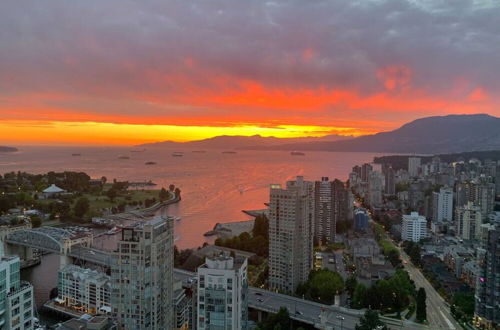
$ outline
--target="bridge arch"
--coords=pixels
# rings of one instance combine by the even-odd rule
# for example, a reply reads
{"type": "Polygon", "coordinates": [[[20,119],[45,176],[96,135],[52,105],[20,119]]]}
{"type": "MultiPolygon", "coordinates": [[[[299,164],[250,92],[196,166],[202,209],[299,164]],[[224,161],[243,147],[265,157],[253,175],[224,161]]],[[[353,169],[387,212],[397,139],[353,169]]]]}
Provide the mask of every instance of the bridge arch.
{"type": "Polygon", "coordinates": [[[63,247],[62,240],[66,238],[71,238],[72,234],[69,232],[63,229],[52,227],[42,227],[34,229],[16,231],[7,235],[5,239],[5,243],[13,245],[17,245],[40,249],[44,251],[56,253],[63,253],[63,247]]]}

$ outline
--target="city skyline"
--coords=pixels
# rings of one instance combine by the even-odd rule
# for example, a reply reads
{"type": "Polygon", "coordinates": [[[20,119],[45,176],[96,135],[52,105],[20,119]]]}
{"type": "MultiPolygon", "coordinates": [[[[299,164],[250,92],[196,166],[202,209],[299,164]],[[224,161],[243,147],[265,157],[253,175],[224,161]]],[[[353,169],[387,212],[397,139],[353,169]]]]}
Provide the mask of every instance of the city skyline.
{"type": "Polygon", "coordinates": [[[163,140],[187,141],[222,135],[255,135],[284,137],[319,136],[330,134],[361,135],[391,130],[408,121],[432,115],[484,113],[500,116],[499,99],[500,82],[491,68],[499,67],[497,35],[500,6],[490,1],[469,1],[454,3],[420,1],[320,2],[262,2],[240,3],[215,1],[193,4],[153,1],[147,4],[130,1],[70,4],[52,0],[42,3],[32,1],[23,6],[7,1],[0,4],[0,17],[3,33],[0,37],[0,141],[12,145],[84,144],[128,145],[163,140]]]}
{"type": "Polygon", "coordinates": [[[0,9],[0,330],[96,329],[103,330],[274,330],[279,329],[404,330],[500,330],[500,55],[500,0],[437,1],[433,0],[204,0],[200,1],[130,0],[3,0],[0,9]]]}

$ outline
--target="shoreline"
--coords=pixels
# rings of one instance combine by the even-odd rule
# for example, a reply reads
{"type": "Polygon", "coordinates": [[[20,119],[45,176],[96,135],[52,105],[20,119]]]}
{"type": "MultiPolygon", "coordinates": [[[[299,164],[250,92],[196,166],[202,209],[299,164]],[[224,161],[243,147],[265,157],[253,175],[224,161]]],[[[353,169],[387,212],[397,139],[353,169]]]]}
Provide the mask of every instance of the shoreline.
{"type": "Polygon", "coordinates": [[[246,220],[234,222],[216,223],[213,228],[213,229],[203,234],[206,237],[217,236],[217,238],[230,238],[235,236],[239,236],[242,232],[251,232],[255,221],[255,219],[249,219],[251,220],[246,220]]]}

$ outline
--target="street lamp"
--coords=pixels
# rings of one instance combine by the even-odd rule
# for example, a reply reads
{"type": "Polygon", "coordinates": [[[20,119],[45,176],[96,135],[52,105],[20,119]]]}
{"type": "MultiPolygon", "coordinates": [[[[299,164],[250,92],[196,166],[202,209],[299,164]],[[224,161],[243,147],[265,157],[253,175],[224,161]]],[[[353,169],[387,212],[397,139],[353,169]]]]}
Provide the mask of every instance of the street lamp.
{"type": "Polygon", "coordinates": [[[340,330],[343,330],[343,322],[345,319],[345,317],[338,315],[340,316],[335,317],[339,320],[340,320],[341,326],[340,325],[340,330]]]}

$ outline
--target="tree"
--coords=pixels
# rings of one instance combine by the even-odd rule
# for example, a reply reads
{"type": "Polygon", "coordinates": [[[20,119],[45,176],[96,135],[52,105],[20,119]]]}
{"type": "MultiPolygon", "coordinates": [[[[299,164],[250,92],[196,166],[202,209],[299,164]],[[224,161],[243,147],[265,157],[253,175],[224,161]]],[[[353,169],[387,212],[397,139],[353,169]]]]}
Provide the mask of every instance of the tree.
{"type": "Polygon", "coordinates": [[[115,189],[112,188],[110,189],[106,192],[107,197],[113,202],[116,197],[117,197],[117,193],[115,189]]]}
{"type": "Polygon", "coordinates": [[[405,251],[409,256],[411,260],[414,265],[419,266],[421,265],[421,250],[419,244],[418,244],[414,242],[408,241],[404,243],[404,249],[405,251]]]}
{"type": "Polygon", "coordinates": [[[165,188],[162,187],[159,193],[159,198],[161,202],[165,201],[165,200],[169,199],[170,195],[165,188]]]}
{"type": "Polygon", "coordinates": [[[71,209],[70,204],[67,202],[62,202],[56,201],[50,204],[51,212],[54,215],[59,216],[60,219],[65,220],[67,219],[70,213],[71,209]]]}
{"type": "Polygon", "coordinates": [[[425,289],[421,287],[418,291],[416,299],[417,306],[416,307],[416,317],[417,321],[422,322],[426,321],[426,294],[425,289]]]}
{"type": "Polygon", "coordinates": [[[5,212],[14,207],[15,205],[14,201],[12,199],[9,195],[0,195],[0,213],[5,212]]]}
{"type": "Polygon", "coordinates": [[[387,257],[388,259],[394,267],[396,267],[401,264],[401,261],[399,251],[395,249],[392,249],[388,251],[387,257]]]}
{"type": "Polygon", "coordinates": [[[153,205],[154,205],[156,200],[154,198],[152,199],[145,199],[144,203],[144,207],[147,208],[153,205]]]}
{"type": "Polygon", "coordinates": [[[126,207],[126,203],[124,202],[122,202],[118,204],[117,208],[118,212],[122,213],[125,212],[126,207]]]}
{"type": "Polygon", "coordinates": [[[176,197],[179,198],[181,198],[181,190],[179,188],[175,188],[175,192],[174,192],[176,197]]]}
{"type": "Polygon", "coordinates": [[[268,317],[265,321],[261,323],[258,327],[259,330],[271,330],[280,329],[285,330],[290,329],[291,321],[290,316],[288,310],[284,307],[280,307],[280,308],[277,314],[273,314],[268,317]]]}
{"type": "Polygon", "coordinates": [[[413,248],[411,250],[409,255],[413,264],[417,266],[419,266],[421,263],[421,250],[419,245],[417,244],[413,244],[413,248]]]}
{"type": "Polygon", "coordinates": [[[169,186],[169,190],[172,192],[174,192],[175,188],[175,185],[174,184],[170,184],[169,186]]]}
{"type": "Polygon", "coordinates": [[[174,266],[177,267],[181,267],[188,259],[191,255],[192,255],[193,251],[192,249],[184,249],[179,251],[177,247],[178,246],[174,246],[174,266]]]}
{"type": "Polygon", "coordinates": [[[358,309],[362,308],[365,304],[365,299],[367,292],[367,290],[366,286],[359,282],[356,286],[352,296],[351,306],[354,308],[358,309]]]}
{"type": "Polygon", "coordinates": [[[474,295],[473,293],[457,292],[453,297],[452,305],[450,309],[452,313],[457,320],[462,320],[466,322],[471,321],[474,313],[475,304],[474,295]]]}
{"type": "Polygon", "coordinates": [[[333,304],[335,300],[335,296],[345,289],[344,282],[341,276],[337,272],[333,272],[327,269],[320,269],[322,270],[311,271],[308,282],[298,287],[297,292],[298,295],[303,295],[309,299],[315,301],[326,304],[333,304]]]}
{"type": "Polygon", "coordinates": [[[88,199],[86,197],[82,197],[78,199],[74,207],[74,215],[77,217],[83,217],[88,211],[90,207],[90,203],[88,199]]]}
{"type": "Polygon", "coordinates": [[[358,283],[356,278],[353,274],[346,279],[345,284],[346,290],[350,293],[348,294],[352,297],[358,283]]]}
{"type": "Polygon", "coordinates": [[[101,179],[101,181],[103,185],[106,184],[107,180],[106,176],[102,176],[101,179]]]}
{"type": "Polygon", "coordinates": [[[380,320],[378,312],[374,310],[368,309],[365,313],[360,319],[360,320],[359,324],[356,324],[355,329],[358,330],[372,330],[376,329],[387,330],[387,326],[380,320]],[[381,328],[376,328],[379,327],[381,328]]]}
{"type": "Polygon", "coordinates": [[[31,218],[31,223],[33,228],[37,228],[40,227],[42,223],[42,219],[38,216],[34,216],[32,217],[31,218]]]}
{"type": "Polygon", "coordinates": [[[123,192],[127,190],[129,186],[129,182],[128,181],[118,182],[120,181],[115,181],[112,186],[111,189],[121,192],[123,192]]]}
{"type": "Polygon", "coordinates": [[[258,215],[255,219],[254,225],[252,231],[252,233],[254,237],[261,236],[265,238],[266,239],[268,239],[269,221],[265,215],[258,215]]]}

